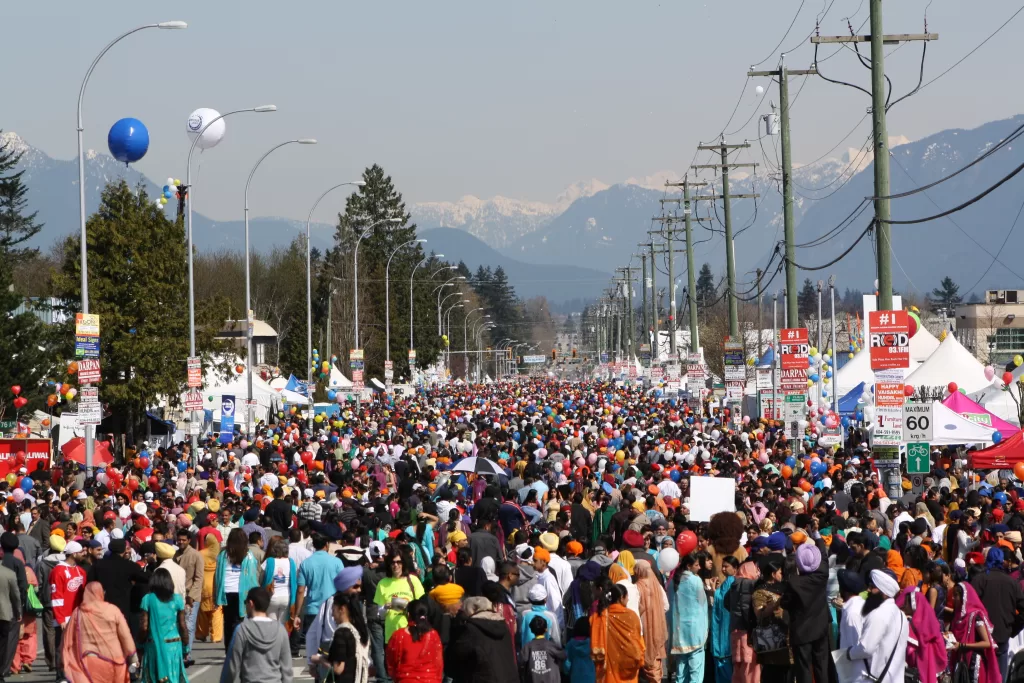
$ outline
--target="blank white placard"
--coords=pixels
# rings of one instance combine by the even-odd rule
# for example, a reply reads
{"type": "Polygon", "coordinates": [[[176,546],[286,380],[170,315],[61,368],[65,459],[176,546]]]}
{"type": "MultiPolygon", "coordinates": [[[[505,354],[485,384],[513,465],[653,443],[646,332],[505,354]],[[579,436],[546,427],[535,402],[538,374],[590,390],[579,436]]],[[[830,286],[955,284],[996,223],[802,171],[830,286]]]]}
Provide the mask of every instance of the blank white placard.
{"type": "Polygon", "coordinates": [[[690,488],[689,517],[691,521],[702,522],[710,521],[711,516],[719,512],[736,512],[735,501],[736,483],[734,479],[728,478],[704,477],[690,477],[690,488]]]}

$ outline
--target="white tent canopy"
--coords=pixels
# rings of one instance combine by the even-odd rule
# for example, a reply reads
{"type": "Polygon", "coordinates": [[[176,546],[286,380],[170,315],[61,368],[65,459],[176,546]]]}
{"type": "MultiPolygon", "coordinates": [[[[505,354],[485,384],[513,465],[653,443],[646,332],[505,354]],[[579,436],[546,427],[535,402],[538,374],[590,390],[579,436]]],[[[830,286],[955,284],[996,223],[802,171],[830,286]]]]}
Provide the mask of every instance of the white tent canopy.
{"type": "Polygon", "coordinates": [[[905,383],[914,386],[940,387],[954,382],[967,393],[978,391],[991,383],[984,375],[984,366],[950,334],[939,345],[936,351],[928,357],[925,362],[905,378],[905,383]]]}
{"type": "Polygon", "coordinates": [[[1014,382],[1010,384],[1008,390],[1003,390],[1001,383],[997,378],[993,383],[981,390],[969,395],[969,397],[991,413],[1008,422],[1015,425],[1020,425],[1019,413],[1017,403],[1021,398],[1018,384],[1014,382]]]}
{"type": "Polygon", "coordinates": [[[911,371],[915,370],[919,365],[923,363],[937,350],[940,345],[940,341],[930,332],[924,326],[920,326],[917,332],[910,340],[911,371]]]}
{"type": "Polygon", "coordinates": [[[353,385],[352,381],[347,378],[337,367],[332,364],[331,369],[329,383],[329,388],[335,389],[340,388],[346,389],[352,387],[353,385]]]}
{"type": "MultiPolygon", "coordinates": [[[[870,352],[868,348],[864,347],[837,372],[834,383],[838,396],[844,396],[862,382],[868,385],[874,384],[875,377],[870,365],[870,352]]],[[[910,366],[908,371],[912,373],[926,361],[940,346],[939,340],[922,326],[910,341],[910,366]]]]}
{"type": "Polygon", "coordinates": [[[955,412],[936,400],[933,404],[933,436],[930,441],[930,445],[946,445],[980,443],[992,443],[993,428],[973,422],[955,412]]]}

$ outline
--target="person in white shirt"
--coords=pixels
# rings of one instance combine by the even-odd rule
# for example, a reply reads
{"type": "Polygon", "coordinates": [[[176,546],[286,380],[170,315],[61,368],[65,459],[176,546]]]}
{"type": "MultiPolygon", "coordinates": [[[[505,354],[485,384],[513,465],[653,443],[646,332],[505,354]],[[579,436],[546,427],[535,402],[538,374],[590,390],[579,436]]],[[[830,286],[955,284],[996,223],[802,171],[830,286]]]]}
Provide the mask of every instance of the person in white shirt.
{"type": "Polygon", "coordinates": [[[242,456],[241,460],[241,464],[245,466],[251,467],[255,467],[260,465],[260,460],[258,454],[252,451],[249,451],[242,456]]]}
{"type": "Polygon", "coordinates": [[[175,562],[174,558],[177,548],[173,545],[163,542],[156,542],[157,557],[160,562],[158,568],[166,569],[170,573],[174,586],[174,592],[182,597],[183,601],[186,597],[186,584],[187,578],[185,570],[175,562]]]}
{"type": "Polygon", "coordinates": [[[559,595],[564,595],[568,591],[573,579],[571,566],[569,565],[568,561],[556,554],[559,546],[560,538],[555,534],[550,532],[546,532],[540,535],[539,540],[541,546],[549,552],[550,556],[548,569],[555,577],[558,587],[559,595]]]}
{"type": "Polygon", "coordinates": [[[903,612],[896,605],[893,599],[899,591],[898,583],[889,572],[875,569],[871,571],[869,593],[863,605],[864,620],[860,637],[848,647],[844,647],[847,660],[854,662],[860,660],[864,668],[861,680],[874,680],[883,683],[902,683],[905,678],[905,664],[909,625],[903,612]]]}

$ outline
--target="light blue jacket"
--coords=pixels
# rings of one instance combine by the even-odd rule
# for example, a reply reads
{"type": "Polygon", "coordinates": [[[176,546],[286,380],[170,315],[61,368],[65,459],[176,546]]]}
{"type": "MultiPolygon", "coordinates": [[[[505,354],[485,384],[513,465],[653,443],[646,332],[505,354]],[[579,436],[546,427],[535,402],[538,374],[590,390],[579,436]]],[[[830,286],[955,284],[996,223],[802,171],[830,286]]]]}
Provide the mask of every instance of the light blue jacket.
{"type": "MultiPolygon", "coordinates": [[[[259,586],[259,565],[251,552],[247,552],[246,556],[241,565],[241,573],[239,581],[239,617],[244,619],[246,616],[245,599],[250,589],[259,586]]],[[[222,550],[218,556],[215,574],[215,587],[216,593],[215,598],[216,604],[222,606],[228,604],[225,589],[225,572],[228,562],[226,550],[222,550]]]]}

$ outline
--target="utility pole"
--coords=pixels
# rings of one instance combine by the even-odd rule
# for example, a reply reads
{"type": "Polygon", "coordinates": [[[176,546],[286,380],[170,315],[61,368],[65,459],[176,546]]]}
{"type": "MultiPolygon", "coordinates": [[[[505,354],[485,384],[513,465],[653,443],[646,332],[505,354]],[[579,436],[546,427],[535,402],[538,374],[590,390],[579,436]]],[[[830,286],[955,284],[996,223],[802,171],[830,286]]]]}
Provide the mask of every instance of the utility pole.
{"type": "Polygon", "coordinates": [[[641,251],[639,255],[642,265],[642,278],[641,282],[642,298],[642,304],[641,311],[643,335],[642,340],[647,341],[649,346],[650,332],[647,320],[648,311],[647,308],[647,283],[648,283],[646,254],[641,251]]]}
{"type": "Polygon", "coordinates": [[[702,221],[710,219],[693,218],[692,213],[690,190],[703,188],[708,183],[689,183],[687,173],[682,183],[666,183],[667,186],[683,187],[683,207],[686,242],[687,266],[687,277],[688,281],[687,292],[689,307],[690,341],[690,353],[698,353],[700,345],[696,302],[695,271],[691,225],[693,220],[702,221]]]}
{"type": "Polygon", "coordinates": [[[683,221],[682,217],[663,214],[665,200],[662,200],[662,215],[652,219],[663,224],[663,232],[657,232],[663,235],[666,241],[668,257],[668,272],[669,284],[668,288],[669,300],[669,321],[670,355],[678,361],[676,335],[676,305],[674,287],[674,273],[673,224],[683,221]]]}
{"type": "Polygon", "coordinates": [[[635,353],[634,339],[635,333],[634,313],[632,300],[633,278],[633,268],[630,264],[625,267],[616,268],[616,272],[622,273],[621,277],[616,280],[623,285],[624,302],[626,310],[625,315],[626,334],[625,338],[624,349],[629,356],[629,360],[632,364],[635,353]]]}
{"type": "Polygon", "coordinates": [[[660,340],[658,306],[657,273],[655,244],[652,237],[649,243],[641,246],[650,248],[651,273],[650,280],[652,312],[651,310],[652,326],[652,365],[659,360],[660,352],[660,340]]]}
{"type": "Polygon", "coordinates": [[[730,163],[728,157],[731,150],[749,148],[749,143],[734,145],[727,145],[723,136],[720,143],[716,145],[700,145],[697,149],[719,151],[722,163],[717,164],[693,165],[693,169],[720,169],[722,173],[722,194],[698,196],[698,200],[723,200],[727,274],[727,290],[729,301],[729,319],[730,337],[739,338],[738,303],[736,292],[735,259],[731,217],[731,199],[750,198],[759,198],[759,193],[729,195],[729,169],[747,167],[756,169],[756,163],[730,163]]]}
{"type": "MultiPolygon", "coordinates": [[[[781,156],[786,282],[786,287],[792,291],[797,291],[797,268],[795,262],[795,224],[793,208],[792,166],[789,91],[788,80],[789,76],[805,76],[818,74],[816,69],[798,70],[788,70],[785,65],[785,53],[781,57],[779,69],[774,71],[748,71],[748,77],[765,76],[777,79],[779,84],[780,106],[781,156]]],[[[787,327],[794,328],[799,326],[797,301],[794,299],[791,306],[787,304],[786,317],[787,327]]],[[[766,132],[774,136],[773,121],[769,119],[766,132]]]]}
{"type": "Polygon", "coordinates": [[[812,44],[843,43],[871,43],[870,53],[873,137],[874,199],[876,242],[876,256],[878,279],[878,310],[892,310],[891,243],[890,207],[889,200],[884,198],[890,195],[889,150],[887,138],[886,105],[889,94],[884,69],[884,46],[908,42],[931,41],[939,39],[939,34],[927,33],[927,23],[923,34],[884,34],[882,0],[869,0],[870,22],[870,34],[845,36],[811,36],[812,44]]]}

